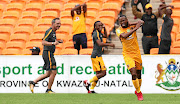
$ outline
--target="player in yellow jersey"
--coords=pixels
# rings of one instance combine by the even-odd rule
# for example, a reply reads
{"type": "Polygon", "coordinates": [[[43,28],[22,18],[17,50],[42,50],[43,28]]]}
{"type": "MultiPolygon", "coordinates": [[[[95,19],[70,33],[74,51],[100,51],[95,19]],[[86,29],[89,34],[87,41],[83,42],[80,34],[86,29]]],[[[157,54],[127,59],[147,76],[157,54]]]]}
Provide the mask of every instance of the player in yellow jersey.
{"type": "Polygon", "coordinates": [[[121,25],[117,30],[116,28],[116,33],[122,43],[123,47],[123,51],[122,53],[126,64],[128,69],[131,73],[132,77],[132,81],[134,86],[136,89],[135,93],[137,96],[138,100],[143,100],[143,96],[141,91],[140,90],[142,80],[141,77],[142,61],[140,52],[139,48],[136,34],[136,30],[140,28],[144,22],[145,21],[140,20],[136,23],[129,23],[127,17],[124,15],[122,15],[119,19],[121,25]]]}
{"type": "Polygon", "coordinates": [[[79,55],[80,45],[82,45],[82,48],[87,48],[87,44],[86,29],[86,22],[85,24],[86,20],[85,18],[86,16],[87,6],[85,3],[81,5],[77,4],[74,8],[71,9],[71,13],[73,24],[73,30],[72,32],[73,36],[73,40],[74,48],[78,50],[78,53],[79,55]]]}
{"type": "Polygon", "coordinates": [[[102,58],[102,47],[107,46],[115,47],[115,45],[111,43],[103,43],[102,37],[107,38],[107,32],[105,28],[105,25],[100,21],[96,21],[94,24],[94,29],[92,34],[93,40],[93,51],[91,55],[91,57],[93,69],[96,73],[96,75],[92,78],[89,80],[85,80],[84,83],[89,94],[90,93],[95,93],[94,88],[96,85],[98,80],[106,75],[106,68],[104,62],[102,58]],[[104,29],[104,34],[101,33],[102,29],[104,29]],[[91,87],[90,85],[91,83],[91,87]]]}

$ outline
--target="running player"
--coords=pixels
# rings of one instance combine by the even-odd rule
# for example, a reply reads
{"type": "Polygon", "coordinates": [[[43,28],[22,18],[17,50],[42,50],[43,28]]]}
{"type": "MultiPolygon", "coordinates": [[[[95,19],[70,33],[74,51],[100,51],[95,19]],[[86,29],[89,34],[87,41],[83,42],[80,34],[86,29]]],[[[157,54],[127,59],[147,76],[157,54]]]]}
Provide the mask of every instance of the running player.
{"type": "Polygon", "coordinates": [[[115,45],[111,43],[103,43],[102,37],[107,38],[107,32],[105,26],[102,22],[98,21],[97,20],[94,24],[94,29],[92,34],[93,40],[93,51],[91,57],[93,69],[96,73],[96,74],[93,78],[89,80],[85,80],[84,83],[89,94],[90,93],[95,93],[94,88],[96,85],[98,80],[106,75],[106,68],[103,61],[102,56],[102,47],[107,46],[115,47],[115,45]],[[104,34],[101,33],[102,29],[104,29],[104,34]],[[90,85],[91,83],[91,87],[90,85]],[[90,90],[89,88],[90,86],[90,90]]]}
{"type": "Polygon", "coordinates": [[[139,48],[136,34],[136,30],[140,28],[144,22],[141,20],[140,20],[136,23],[130,24],[128,21],[127,17],[124,15],[122,15],[119,19],[121,25],[117,30],[116,28],[116,33],[122,43],[123,47],[123,52],[122,52],[125,62],[127,66],[127,67],[131,73],[132,77],[132,81],[134,86],[136,89],[135,93],[137,96],[138,100],[143,100],[143,96],[141,91],[140,89],[142,81],[141,77],[142,61],[140,52],[139,48]]]}
{"type": "Polygon", "coordinates": [[[47,30],[43,39],[42,38],[42,43],[44,46],[43,53],[42,58],[43,56],[44,63],[43,70],[46,70],[46,73],[40,76],[33,81],[29,81],[29,86],[32,93],[34,93],[34,89],[33,89],[36,83],[48,77],[49,77],[48,87],[46,91],[46,93],[54,93],[51,89],[51,87],[54,81],[54,79],[56,75],[57,71],[55,57],[54,59],[55,46],[62,42],[62,40],[58,41],[56,39],[56,29],[57,31],[60,27],[61,23],[60,24],[60,19],[58,18],[56,18],[52,20],[52,26],[47,30]]]}

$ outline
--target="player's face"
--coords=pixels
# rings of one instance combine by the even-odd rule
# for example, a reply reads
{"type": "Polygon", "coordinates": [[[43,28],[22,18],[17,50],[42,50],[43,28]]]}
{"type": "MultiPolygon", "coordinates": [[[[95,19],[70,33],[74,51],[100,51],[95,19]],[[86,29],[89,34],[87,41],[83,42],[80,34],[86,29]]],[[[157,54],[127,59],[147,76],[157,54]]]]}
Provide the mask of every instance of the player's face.
{"type": "Polygon", "coordinates": [[[172,14],[172,10],[170,9],[166,9],[166,15],[171,15],[172,14]]]}
{"type": "Polygon", "coordinates": [[[81,13],[81,8],[78,8],[76,11],[76,12],[79,16],[81,13]]]}
{"type": "Polygon", "coordinates": [[[149,15],[153,14],[152,13],[152,8],[149,8],[144,11],[149,15]]]}
{"type": "Polygon", "coordinates": [[[102,31],[103,25],[101,22],[97,22],[99,23],[96,23],[96,28],[98,31],[102,31]]]}
{"type": "Polygon", "coordinates": [[[126,17],[120,17],[119,22],[120,20],[120,25],[124,28],[126,28],[128,25],[128,21],[126,17]]]}
{"type": "Polygon", "coordinates": [[[61,25],[60,20],[55,20],[55,23],[53,25],[56,31],[57,30],[59,29],[61,25]]]}

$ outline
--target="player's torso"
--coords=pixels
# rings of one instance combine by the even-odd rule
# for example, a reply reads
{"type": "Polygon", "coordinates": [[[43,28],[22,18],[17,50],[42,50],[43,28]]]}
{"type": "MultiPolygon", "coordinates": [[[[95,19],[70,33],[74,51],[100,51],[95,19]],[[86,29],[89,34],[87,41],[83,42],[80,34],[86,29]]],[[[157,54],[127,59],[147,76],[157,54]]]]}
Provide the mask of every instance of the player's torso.
{"type": "Polygon", "coordinates": [[[86,29],[85,20],[84,13],[82,13],[79,15],[77,15],[76,12],[73,18],[73,34],[75,34],[86,33],[86,29]]]}
{"type": "MultiPolygon", "coordinates": [[[[120,41],[122,42],[123,48],[123,53],[122,51],[123,55],[138,54],[140,54],[139,45],[138,44],[136,32],[134,32],[134,33],[127,37],[128,38],[122,38],[121,36],[120,41]]],[[[130,32],[130,30],[131,30],[135,27],[133,26],[129,26],[131,27],[123,28],[118,28],[117,33],[119,31],[120,32],[121,30],[121,34],[123,32],[128,33],[126,32],[130,32]]]]}
{"type": "MultiPolygon", "coordinates": [[[[56,33],[52,30],[50,34],[49,35],[48,42],[55,42],[56,38],[56,33]]],[[[55,45],[51,46],[44,46],[44,50],[47,50],[53,52],[55,51],[55,45]]],[[[51,30],[47,30],[47,32],[49,31],[51,30]]]]}
{"type": "MultiPolygon", "coordinates": [[[[93,51],[91,55],[92,58],[96,58],[97,55],[99,57],[102,56],[102,47],[98,45],[96,41],[93,39],[93,51]]],[[[103,34],[101,33],[99,33],[97,34],[101,42],[103,42],[103,34]]]]}

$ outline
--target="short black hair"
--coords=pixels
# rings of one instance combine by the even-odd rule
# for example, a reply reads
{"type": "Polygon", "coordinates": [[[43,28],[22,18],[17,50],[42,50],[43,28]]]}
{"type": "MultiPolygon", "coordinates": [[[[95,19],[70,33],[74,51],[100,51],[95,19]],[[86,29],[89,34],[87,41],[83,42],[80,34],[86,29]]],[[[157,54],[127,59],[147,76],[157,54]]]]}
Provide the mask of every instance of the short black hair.
{"type": "Polygon", "coordinates": [[[98,22],[102,22],[100,21],[96,21],[94,24],[94,28],[92,34],[93,36],[93,32],[97,31],[96,30],[95,27],[98,22]]]}
{"type": "Polygon", "coordinates": [[[120,19],[122,17],[128,18],[127,17],[126,15],[119,15],[121,16],[117,18],[120,19]]]}
{"type": "Polygon", "coordinates": [[[59,18],[55,18],[52,20],[52,24],[55,23],[56,20],[61,20],[59,18]]]}

